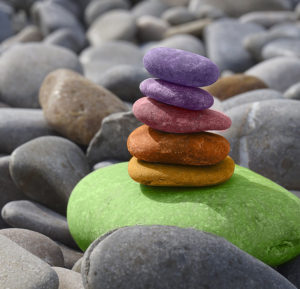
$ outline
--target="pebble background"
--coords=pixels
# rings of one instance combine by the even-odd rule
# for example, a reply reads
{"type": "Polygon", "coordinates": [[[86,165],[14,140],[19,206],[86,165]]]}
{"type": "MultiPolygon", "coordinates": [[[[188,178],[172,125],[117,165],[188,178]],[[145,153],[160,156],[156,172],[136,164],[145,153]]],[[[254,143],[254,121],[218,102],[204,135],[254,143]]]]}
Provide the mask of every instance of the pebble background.
{"type": "MultiPolygon", "coordinates": [[[[73,239],[69,230],[66,214],[69,198],[75,186],[87,175],[102,168],[127,161],[132,157],[127,149],[127,139],[131,132],[143,124],[133,116],[132,107],[137,100],[152,105],[146,97],[150,86],[156,84],[157,92],[152,98],[163,97],[163,81],[147,81],[139,88],[141,82],[152,77],[166,76],[164,68],[171,64],[166,57],[158,72],[143,68],[143,57],[151,48],[162,47],[182,49],[209,58],[220,69],[220,78],[215,77],[201,92],[188,88],[189,95],[212,95],[214,99],[213,109],[229,117],[232,124],[228,131],[212,131],[229,140],[231,149],[229,154],[236,164],[254,171],[282,186],[299,198],[300,190],[300,0],[39,0],[0,0],[0,289],[45,289],[164,288],[215,289],[300,288],[300,255],[273,268],[250,255],[223,238],[198,230],[152,224],[139,224],[136,220],[132,226],[113,231],[100,236],[92,236],[95,240],[84,253],[73,239]]],[[[296,224],[298,200],[284,192],[282,210],[271,211],[274,201],[270,193],[267,213],[253,216],[253,222],[260,224],[265,221],[272,227],[270,221],[289,224],[289,216],[294,216],[290,223],[296,224]]],[[[281,236],[286,242],[272,248],[281,252],[300,245],[300,240],[290,237],[296,232],[287,225],[281,236]]],[[[89,186],[92,191],[99,184],[102,188],[126,177],[121,172],[116,177],[99,180],[89,186]]],[[[103,228],[109,228],[109,222],[117,223],[112,200],[107,197],[104,201],[112,205],[103,228]]],[[[190,70],[190,76],[184,81],[196,86],[203,86],[196,81],[206,75],[194,75],[190,70]]],[[[248,194],[263,192],[263,187],[246,182],[248,194]]],[[[122,203],[122,209],[126,214],[126,204],[133,209],[138,201],[134,199],[122,203]]],[[[232,226],[232,239],[241,234],[232,226]]],[[[192,100],[185,103],[186,108],[193,109],[192,100]]],[[[189,212],[193,211],[192,204],[186,202],[189,212]]],[[[127,194],[127,186],[117,188],[127,194]]],[[[257,236],[257,240],[248,240],[252,245],[262,237],[257,236]]],[[[196,105],[210,107],[209,102],[196,105]]],[[[127,173],[127,165],[119,164],[127,173]]],[[[91,208],[97,206],[91,198],[91,208]]],[[[173,103],[179,100],[174,93],[173,103]]],[[[261,255],[269,255],[266,249],[261,255]]],[[[216,219],[223,217],[215,213],[216,219]]]]}

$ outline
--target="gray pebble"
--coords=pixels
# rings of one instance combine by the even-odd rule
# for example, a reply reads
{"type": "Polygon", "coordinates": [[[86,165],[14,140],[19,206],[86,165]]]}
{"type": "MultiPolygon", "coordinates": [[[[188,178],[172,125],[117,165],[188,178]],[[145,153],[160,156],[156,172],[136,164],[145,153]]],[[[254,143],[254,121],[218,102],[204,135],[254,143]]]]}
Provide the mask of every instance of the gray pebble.
{"type": "Polygon", "coordinates": [[[128,0],[105,0],[97,1],[99,0],[94,0],[89,3],[89,4],[85,10],[84,14],[85,22],[89,25],[91,25],[98,17],[111,10],[118,9],[129,9],[130,6],[128,0]]]}
{"type": "Polygon", "coordinates": [[[61,6],[73,14],[76,18],[80,18],[82,13],[82,10],[81,12],[78,2],[80,1],[66,0],[46,0],[49,2],[57,4],[61,6]]]}
{"type": "Polygon", "coordinates": [[[283,92],[292,85],[299,82],[300,76],[300,59],[292,57],[277,57],[264,61],[254,66],[245,72],[250,75],[257,77],[262,80],[267,84],[269,88],[277,90],[283,92]]]}
{"type": "Polygon", "coordinates": [[[192,21],[196,19],[196,16],[190,11],[185,7],[177,6],[179,7],[174,7],[170,8],[164,12],[161,16],[162,18],[170,24],[173,25],[178,25],[186,23],[192,21]]]}
{"type": "Polygon", "coordinates": [[[102,122],[101,128],[91,141],[89,146],[87,150],[87,157],[91,166],[99,162],[110,159],[116,159],[122,161],[128,161],[131,156],[127,149],[127,139],[129,135],[133,130],[142,125],[134,116],[132,112],[127,112],[123,113],[118,113],[112,114],[104,119],[102,122]]]}
{"type": "Polygon", "coordinates": [[[59,288],[57,289],[84,289],[81,274],[78,273],[64,268],[58,267],[52,267],[53,270],[57,273],[59,280],[59,288]]]}
{"type": "Polygon", "coordinates": [[[0,43],[4,40],[13,35],[13,30],[11,18],[11,10],[8,9],[9,6],[2,4],[0,6],[0,28],[1,26],[0,33],[0,43]]]}
{"type": "Polygon", "coordinates": [[[68,227],[67,221],[65,217],[37,203],[30,201],[22,200],[20,201],[13,201],[6,204],[3,208],[1,212],[2,217],[5,222],[13,227],[26,229],[41,233],[42,234],[47,236],[53,240],[58,241],[69,246],[73,248],[78,248],[70,234],[68,227]]]}
{"type": "Polygon", "coordinates": [[[300,102],[293,100],[275,99],[258,102],[248,103],[234,107],[225,112],[232,119],[232,126],[226,131],[221,133],[224,137],[228,139],[231,145],[231,152],[230,154],[237,164],[248,168],[270,179],[284,187],[291,190],[300,190],[300,184],[299,176],[300,166],[300,142],[299,140],[300,132],[299,128],[300,116],[299,112],[300,108],[300,102]]]}
{"type": "Polygon", "coordinates": [[[281,274],[286,278],[298,288],[300,288],[300,256],[297,256],[297,257],[277,267],[277,271],[281,274]]]}
{"type": "Polygon", "coordinates": [[[255,64],[250,53],[243,47],[243,38],[250,34],[263,31],[262,27],[258,25],[250,23],[243,24],[236,20],[230,19],[221,19],[207,26],[204,36],[205,36],[207,53],[208,57],[219,67],[220,71],[227,70],[231,70],[235,72],[242,72],[255,64]]]}
{"type": "Polygon", "coordinates": [[[226,14],[220,9],[211,5],[205,4],[203,5],[201,5],[194,10],[191,9],[193,8],[190,8],[194,15],[198,18],[203,18],[218,19],[226,17],[226,14]]]}
{"type": "Polygon", "coordinates": [[[156,17],[160,17],[163,13],[165,11],[169,8],[169,5],[168,5],[162,1],[149,0],[145,0],[138,3],[138,4],[133,7],[132,12],[135,17],[138,18],[145,15],[148,15],[156,17]]]}
{"type": "Polygon", "coordinates": [[[113,10],[108,12],[107,12],[95,20],[90,27],[87,32],[87,37],[91,44],[95,46],[100,45],[108,41],[117,40],[134,41],[137,31],[136,22],[134,18],[131,13],[125,10],[113,10]]]}
{"type": "Polygon", "coordinates": [[[173,289],[196,288],[241,289],[239,288],[252,289],[262,288],[269,289],[296,289],[291,283],[270,267],[241,250],[223,238],[204,232],[190,228],[182,228],[155,225],[151,226],[138,226],[121,228],[111,233],[101,237],[92,243],[84,255],[81,271],[85,288],[102,289],[128,288],[132,289],[139,288],[173,289]]]}
{"type": "Polygon", "coordinates": [[[59,283],[58,277],[56,273],[48,264],[43,261],[4,236],[0,235],[0,277],[0,288],[19,289],[58,289],[59,283]]]}
{"type": "Polygon", "coordinates": [[[74,265],[72,268],[72,272],[73,271],[80,273],[81,273],[81,267],[83,259],[83,257],[82,257],[79,259],[78,260],[74,265]]]}
{"type": "Polygon", "coordinates": [[[8,108],[2,107],[4,108],[0,108],[0,152],[9,154],[15,149],[26,142],[41,136],[52,135],[58,134],[52,129],[48,125],[44,118],[43,113],[41,109],[30,109],[8,108]]]}
{"type": "Polygon", "coordinates": [[[1,100],[13,106],[20,107],[36,108],[40,106],[38,100],[38,91],[45,77],[51,72],[60,68],[64,68],[77,71],[78,72],[82,72],[82,68],[76,55],[67,49],[55,46],[39,44],[20,44],[3,53],[0,58],[0,100],[1,100]]]}
{"type": "Polygon", "coordinates": [[[62,214],[66,214],[66,209],[69,197],[74,187],[83,177],[89,173],[89,167],[85,156],[78,146],[64,138],[52,136],[43,136],[30,141],[17,148],[12,154],[10,162],[10,170],[12,178],[17,185],[24,193],[28,197],[62,214]]]}
{"type": "Polygon", "coordinates": [[[103,168],[108,166],[113,165],[120,162],[121,161],[113,160],[106,160],[108,161],[104,161],[97,163],[93,166],[93,170],[95,170],[103,168]]]}
{"type": "Polygon", "coordinates": [[[99,85],[103,86],[112,92],[120,98],[125,101],[134,102],[139,98],[143,96],[139,88],[140,83],[144,80],[151,77],[149,73],[143,68],[133,66],[125,65],[118,65],[120,66],[115,66],[105,72],[99,80],[98,83],[99,85]]]}
{"type": "Polygon", "coordinates": [[[294,84],[290,87],[284,92],[284,98],[291,99],[293,99],[300,100],[300,82],[298,82],[294,84]]]}
{"type": "Polygon", "coordinates": [[[266,100],[275,99],[279,99],[283,98],[283,97],[282,93],[272,89],[256,89],[258,90],[254,90],[236,95],[222,102],[222,107],[223,105],[224,110],[228,110],[232,108],[243,104],[248,103],[266,100]]]}
{"type": "Polygon", "coordinates": [[[262,57],[263,59],[267,59],[279,56],[296,57],[300,58],[300,38],[298,39],[278,39],[270,42],[266,45],[264,47],[262,51],[262,57]]]}
{"type": "Polygon", "coordinates": [[[59,242],[56,242],[57,244],[60,248],[62,252],[64,261],[64,267],[68,269],[72,269],[72,268],[79,259],[82,258],[83,254],[82,252],[75,250],[59,242]]]}
{"type": "Polygon", "coordinates": [[[6,229],[0,230],[0,235],[4,236],[16,243],[23,248],[47,263],[51,266],[57,266],[64,267],[64,259],[63,254],[60,248],[56,243],[46,236],[36,232],[24,229],[13,228],[6,229]]]}

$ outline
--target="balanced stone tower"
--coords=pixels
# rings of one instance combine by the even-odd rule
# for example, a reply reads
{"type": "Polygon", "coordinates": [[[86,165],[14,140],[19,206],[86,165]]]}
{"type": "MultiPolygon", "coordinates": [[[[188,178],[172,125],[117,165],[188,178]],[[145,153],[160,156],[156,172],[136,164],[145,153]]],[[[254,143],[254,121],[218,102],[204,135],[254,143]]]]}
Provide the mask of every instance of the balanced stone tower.
{"type": "Polygon", "coordinates": [[[227,129],[232,125],[229,117],[218,111],[210,109],[214,102],[213,96],[199,87],[208,86],[215,82],[219,76],[219,71],[216,65],[205,57],[186,51],[169,48],[154,48],[147,53],[144,58],[144,66],[156,79],[152,78],[144,80],[140,86],[140,90],[145,96],[134,103],[133,112],[136,118],[145,124],[133,131],[129,137],[127,144],[129,152],[133,156],[129,163],[128,170],[129,174],[135,181],[145,185],[158,186],[205,186],[216,185],[224,182],[232,176],[235,166],[234,162],[228,155],[231,146],[226,139],[218,134],[207,132],[227,129]]]}

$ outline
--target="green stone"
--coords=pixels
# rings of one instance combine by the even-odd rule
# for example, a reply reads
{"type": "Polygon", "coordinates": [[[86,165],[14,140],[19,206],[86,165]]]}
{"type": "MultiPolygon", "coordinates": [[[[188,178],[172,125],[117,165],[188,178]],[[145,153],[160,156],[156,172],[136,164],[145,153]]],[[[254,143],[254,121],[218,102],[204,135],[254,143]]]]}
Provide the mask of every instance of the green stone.
{"type": "Polygon", "coordinates": [[[225,183],[213,187],[197,188],[153,187],[141,185],[133,181],[127,174],[127,162],[114,165],[97,170],[82,179],[73,190],[68,204],[67,217],[71,233],[80,248],[84,250],[99,236],[120,227],[139,225],[171,225],[181,227],[190,227],[215,234],[223,237],[245,251],[271,266],[275,266],[285,262],[300,254],[300,199],[279,185],[243,167],[236,166],[235,172],[231,179],[225,183]]]}

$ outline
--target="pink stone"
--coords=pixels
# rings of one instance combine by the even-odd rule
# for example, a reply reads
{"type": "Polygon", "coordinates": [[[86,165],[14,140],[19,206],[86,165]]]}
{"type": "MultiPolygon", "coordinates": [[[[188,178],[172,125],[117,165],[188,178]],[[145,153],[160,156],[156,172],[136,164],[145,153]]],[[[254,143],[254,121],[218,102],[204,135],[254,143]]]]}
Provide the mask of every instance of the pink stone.
{"type": "Polygon", "coordinates": [[[136,118],[147,125],[154,129],[166,132],[175,133],[192,133],[211,130],[227,130],[231,125],[231,119],[223,113],[209,109],[198,111],[189,110],[165,104],[157,101],[148,97],[144,97],[136,101],[133,106],[133,112],[136,118]]]}

